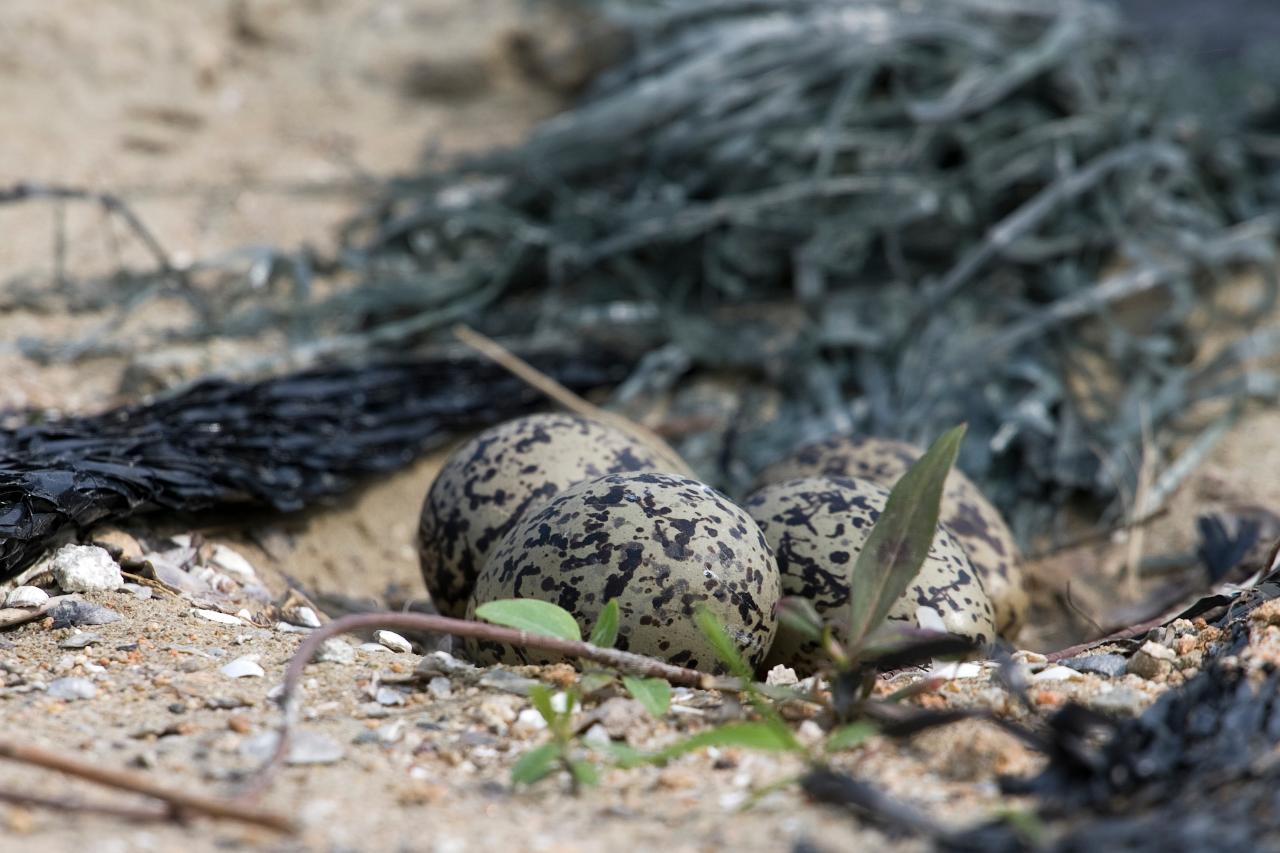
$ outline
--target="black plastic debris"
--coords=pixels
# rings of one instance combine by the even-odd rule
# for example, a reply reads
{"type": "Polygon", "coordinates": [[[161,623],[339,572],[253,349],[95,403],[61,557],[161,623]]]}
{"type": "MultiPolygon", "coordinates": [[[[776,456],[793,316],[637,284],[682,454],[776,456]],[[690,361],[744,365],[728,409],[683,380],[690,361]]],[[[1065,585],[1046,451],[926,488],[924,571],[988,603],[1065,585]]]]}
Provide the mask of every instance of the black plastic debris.
{"type": "MultiPolygon", "coordinates": [[[[235,504],[256,505],[289,512],[345,491],[361,477],[401,468],[417,454],[442,443],[458,431],[484,426],[529,410],[542,402],[539,394],[500,368],[477,357],[440,356],[418,361],[326,369],[250,384],[211,379],[168,399],[91,416],[25,426],[0,433],[0,579],[10,577],[34,561],[60,535],[75,528],[151,510],[194,511],[235,504]]],[[[531,356],[531,363],[572,389],[582,391],[617,382],[629,368],[624,358],[600,352],[531,356]]]]}

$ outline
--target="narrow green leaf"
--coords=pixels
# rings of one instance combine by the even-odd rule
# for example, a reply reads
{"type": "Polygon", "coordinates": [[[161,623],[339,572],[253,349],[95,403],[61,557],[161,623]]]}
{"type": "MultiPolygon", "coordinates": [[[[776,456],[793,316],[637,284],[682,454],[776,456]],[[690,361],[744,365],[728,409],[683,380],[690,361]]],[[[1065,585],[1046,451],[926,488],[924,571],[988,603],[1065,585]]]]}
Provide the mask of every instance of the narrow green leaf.
{"type": "Polygon", "coordinates": [[[589,644],[605,648],[612,648],[617,640],[619,624],[619,606],[616,600],[610,600],[603,609],[589,637],[589,644]]]}
{"type": "Polygon", "coordinates": [[[871,736],[875,734],[877,730],[876,726],[868,722],[862,721],[845,725],[835,729],[830,734],[825,744],[827,752],[833,752],[852,747],[861,743],[871,736]]]}
{"type": "Polygon", "coordinates": [[[552,703],[552,691],[544,685],[539,684],[530,687],[529,694],[532,704],[549,726],[554,724],[557,714],[552,703]]]}
{"type": "Polygon", "coordinates": [[[777,614],[781,627],[788,628],[807,640],[818,642],[822,639],[823,622],[814,605],[810,600],[792,596],[787,596],[778,601],[777,614]]]}
{"type": "Polygon", "coordinates": [[[902,596],[922,566],[936,534],[944,485],[957,454],[966,429],[962,424],[947,432],[934,443],[920,460],[912,466],[893,488],[886,505],[859,555],[852,572],[847,641],[851,657],[861,647],[866,636],[885,619],[894,603],[902,596]]]}
{"type": "Polygon", "coordinates": [[[569,767],[571,773],[579,785],[586,786],[593,786],[599,782],[599,774],[595,765],[590,762],[585,760],[578,759],[570,762],[569,767]]]}
{"type": "Polygon", "coordinates": [[[732,674],[748,682],[752,680],[752,670],[742,657],[738,646],[729,635],[717,617],[705,607],[698,607],[694,614],[695,624],[711,644],[717,656],[729,669],[732,674]]]}
{"type": "Polygon", "coordinates": [[[559,744],[547,743],[523,753],[512,767],[511,776],[513,784],[521,784],[530,785],[549,775],[556,767],[560,752],[559,744]]]}
{"type": "Polygon", "coordinates": [[[589,696],[611,685],[615,684],[617,679],[615,674],[611,672],[586,672],[579,678],[578,687],[584,696],[589,696]]]}
{"type": "Polygon", "coordinates": [[[643,705],[650,715],[659,719],[666,715],[669,708],[671,692],[670,686],[666,680],[659,678],[641,678],[633,676],[623,676],[623,683],[632,696],[643,705]]]}
{"type": "Polygon", "coordinates": [[[650,756],[650,760],[660,763],[696,750],[713,746],[733,746],[764,751],[789,751],[796,748],[794,740],[785,726],[771,721],[752,721],[727,724],[699,733],[676,743],[650,756]]]}
{"type": "Polygon", "coordinates": [[[609,742],[605,743],[595,743],[588,741],[583,741],[591,750],[603,752],[613,759],[618,766],[629,769],[646,763],[651,759],[648,755],[624,743],[609,742]]]}
{"type": "Polygon", "coordinates": [[[554,604],[534,599],[506,599],[486,603],[476,608],[476,616],[492,623],[532,633],[573,641],[581,641],[581,635],[579,627],[571,614],[554,604]]]}

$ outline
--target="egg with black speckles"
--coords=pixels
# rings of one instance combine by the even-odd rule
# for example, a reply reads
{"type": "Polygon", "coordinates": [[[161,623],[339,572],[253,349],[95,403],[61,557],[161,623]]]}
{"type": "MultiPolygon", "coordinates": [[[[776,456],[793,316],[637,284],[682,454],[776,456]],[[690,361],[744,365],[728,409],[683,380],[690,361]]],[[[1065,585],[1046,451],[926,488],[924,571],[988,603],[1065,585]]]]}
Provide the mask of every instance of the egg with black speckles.
{"type": "MultiPolygon", "coordinates": [[[[695,610],[703,605],[722,622],[748,662],[757,666],[771,646],[777,626],[775,608],[781,591],[777,565],[759,528],[747,513],[713,488],[687,477],[660,473],[629,473],[605,476],[567,489],[517,523],[486,563],[479,576],[468,616],[481,604],[500,599],[532,598],[554,603],[571,613],[586,632],[594,625],[608,600],[619,602],[618,648],[709,672],[723,671],[713,649],[694,623],[695,610]]],[[[466,648],[477,663],[547,663],[557,658],[535,650],[514,648],[501,644],[472,640],[466,648]]]]}
{"type": "MultiPolygon", "coordinates": [[[[1009,640],[1016,637],[1026,617],[1029,607],[1019,550],[1012,534],[1000,513],[962,471],[953,468],[945,484],[940,520],[961,543],[981,578],[993,606],[998,633],[1009,640]]],[[[923,455],[923,450],[905,442],[862,436],[840,435],[807,445],[787,458],[766,468],[757,479],[757,487],[804,477],[819,476],[853,477],[869,480],[889,488],[923,455]]]]}
{"type": "Polygon", "coordinates": [[[542,505],[567,487],[611,473],[649,471],[685,471],[683,463],[612,426],[573,414],[543,413],[511,420],[482,432],[453,453],[440,470],[425,499],[419,520],[418,549],[423,579],[440,613],[457,618],[463,616],[478,574],[489,554],[526,513],[542,505]]]}
{"type": "MultiPolygon", "coordinates": [[[[762,530],[776,558],[781,577],[782,595],[809,599],[824,620],[832,624],[837,639],[843,641],[843,616],[850,603],[852,573],[859,555],[888,500],[889,489],[867,480],[836,477],[811,477],[768,486],[751,495],[743,506],[762,530]]],[[[888,619],[910,622],[921,627],[933,627],[937,619],[921,619],[920,608],[933,609],[948,632],[985,644],[995,639],[995,627],[991,602],[964,549],[941,524],[922,568],[907,591],[890,610],[888,619]]],[[[823,658],[820,648],[783,625],[764,666],[782,664],[806,671],[815,670],[823,658]]]]}

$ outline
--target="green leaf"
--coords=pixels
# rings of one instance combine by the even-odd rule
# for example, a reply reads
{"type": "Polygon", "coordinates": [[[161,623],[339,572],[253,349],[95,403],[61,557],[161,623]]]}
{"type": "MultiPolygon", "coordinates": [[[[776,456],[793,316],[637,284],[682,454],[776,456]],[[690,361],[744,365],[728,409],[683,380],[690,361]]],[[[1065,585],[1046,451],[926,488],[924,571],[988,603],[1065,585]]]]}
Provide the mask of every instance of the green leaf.
{"type": "Polygon", "coordinates": [[[826,742],[827,751],[832,752],[852,747],[861,743],[871,736],[875,734],[877,730],[876,726],[868,722],[861,721],[845,725],[835,729],[831,732],[826,742]]]}
{"type": "Polygon", "coordinates": [[[529,688],[529,696],[534,707],[549,725],[553,725],[558,715],[552,704],[552,691],[544,685],[538,684],[529,688]]]}
{"type": "Polygon", "coordinates": [[[593,786],[599,782],[599,775],[596,766],[590,762],[585,760],[578,759],[570,762],[569,767],[571,773],[579,785],[586,786],[593,786]]]}
{"type": "Polygon", "coordinates": [[[584,741],[590,749],[603,752],[612,758],[617,765],[627,769],[647,763],[651,760],[650,756],[624,743],[594,743],[584,741]]]}
{"type": "Polygon", "coordinates": [[[555,743],[547,743],[523,753],[512,767],[511,776],[513,784],[521,784],[530,785],[547,776],[556,769],[561,748],[555,743]]]}
{"type": "Polygon", "coordinates": [[[852,573],[847,642],[851,657],[855,656],[867,635],[884,621],[895,602],[901,597],[920,570],[936,535],[944,485],[957,454],[966,429],[962,424],[947,432],[934,443],[920,460],[914,464],[892,489],[886,505],[857,559],[852,573]]]}
{"type": "Polygon", "coordinates": [[[771,721],[752,721],[727,724],[699,733],[676,743],[652,755],[649,760],[656,762],[664,762],[683,754],[711,746],[733,746],[764,751],[791,751],[798,747],[785,726],[771,721]]]}
{"type": "Polygon", "coordinates": [[[650,715],[656,718],[662,718],[668,712],[671,693],[670,686],[666,680],[659,678],[641,678],[633,676],[623,676],[623,684],[633,697],[643,705],[650,715]]]}
{"type": "Polygon", "coordinates": [[[573,641],[581,641],[581,635],[579,627],[571,614],[554,604],[534,599],[506,599],[486,603],[476,608],[476,616],[492,623],[532,633],[573,641]]]}
{"type": "Polygon", "coordinates": [[[752,670],[742,657],[738,646],[729,635],[717,617],[708,608],[699,606],[694,615],[695,624],[710,643],[717,656],[728,668],[732,674],[748,682],[752,680],[752,670]]]}
{"type": "Polygon", "coordinates": [[[589,696],[615,683],[617,679],[615,674],[611,672],[586,672],[579,678],[578,687],[584,696],[589,696]]]}
{"type": "Polygon", "coordinates": [[[782,597],[777,606],[777,614],[781,627],[789,629],[806,639],[815,642],[820,642],[822,638],[823,622],[811,600],[792,596],[782,597]]]}
{"type": "Polygon", "coordinates": [[[605,648],[612,648],[617,641],[619,622],[619,606],[616,600],[610,600],[603,609],[592,631],[588,642],[593,645],[605,648]]]}

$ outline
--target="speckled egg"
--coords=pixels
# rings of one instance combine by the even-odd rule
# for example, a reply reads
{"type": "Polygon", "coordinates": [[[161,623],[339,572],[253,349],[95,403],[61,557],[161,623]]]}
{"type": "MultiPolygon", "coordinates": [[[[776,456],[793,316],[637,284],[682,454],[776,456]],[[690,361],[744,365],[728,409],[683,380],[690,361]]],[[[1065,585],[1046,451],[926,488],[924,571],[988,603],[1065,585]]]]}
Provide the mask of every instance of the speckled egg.
{"type": "MultiPolygon", "coordinates": [[[[1029,603],[1024,584],[1020,553],[1012,534],[999,512],[964,473],[954,468],[946,481],[940,516],[942,522],[965,548],[991,599],[999,635],[1012,639],[1016,636],[1026,617],[1029,603]]],[[[890,488],[923,453],[919,448],[905,442],[860,436],[835,436],[803,447],[791,456],[765,469],[757,480],[757,487],[804,477],[817,476],[855,477],[869,480],[890,488]]]]}
{"type": "Polygon", "coordinates": [[[420,518],[418,541],[421,572],[434,604],[443,615],[463,616],[478,574],[487,557],[524,514],[574,484],[608,474],[626,472],[683,470],[682,464],[612,426],[571,414],[549,413],[519,418],[488,429],[461,447],[444,464],[425,499],[420,518]]]}
{"type": "MultiPolygon", "coordinates": [[[[838,477],[810,477],[768,486],[751,495],[743,506],[760,527],[775,554],[781,575],[783,595],[810,599],[819,613],[837,626],[836,637],[843,639],[838,628],[850,600],[851,574],[858,556],[889,497],[889,489],[868,480],[838,477]]],[[[996,637],[991,602],[963,547],[941,524],[938,533],[915,581],[889,612],[889,618],[932,628],[937,621],[920,621],[918,609],[933,608],[947,631],[985,644],[996,637]]],[[[779,663],[810,671],[823,659],[819,648],[783,626],[766,662],[766,668],[779,663]]]]}
{"type": "MultiPolygon", "coordinates": [[[[774,638],[780,585],[778,570],[763,534],[749,515],[712,488],[687,477],[659,473],[613,474],[569,488],[516,525],[489,559],[478,578],[469,616],[479,604],[499,599],[534,598],[554,603],[573,613],[585,632],[591,629],[608,600],[618,601],[620,616],[618,648],[657,657],[678,665],[715,672],[721,669],[713,650],[692,619],[698,606],[706,606],[723,623],[753,666],[763,659],[774,638]]],[[[537,663],[555,660],[541,653],[478,641],[468,646],[474,659],[482,663],[537,663]]]]}

